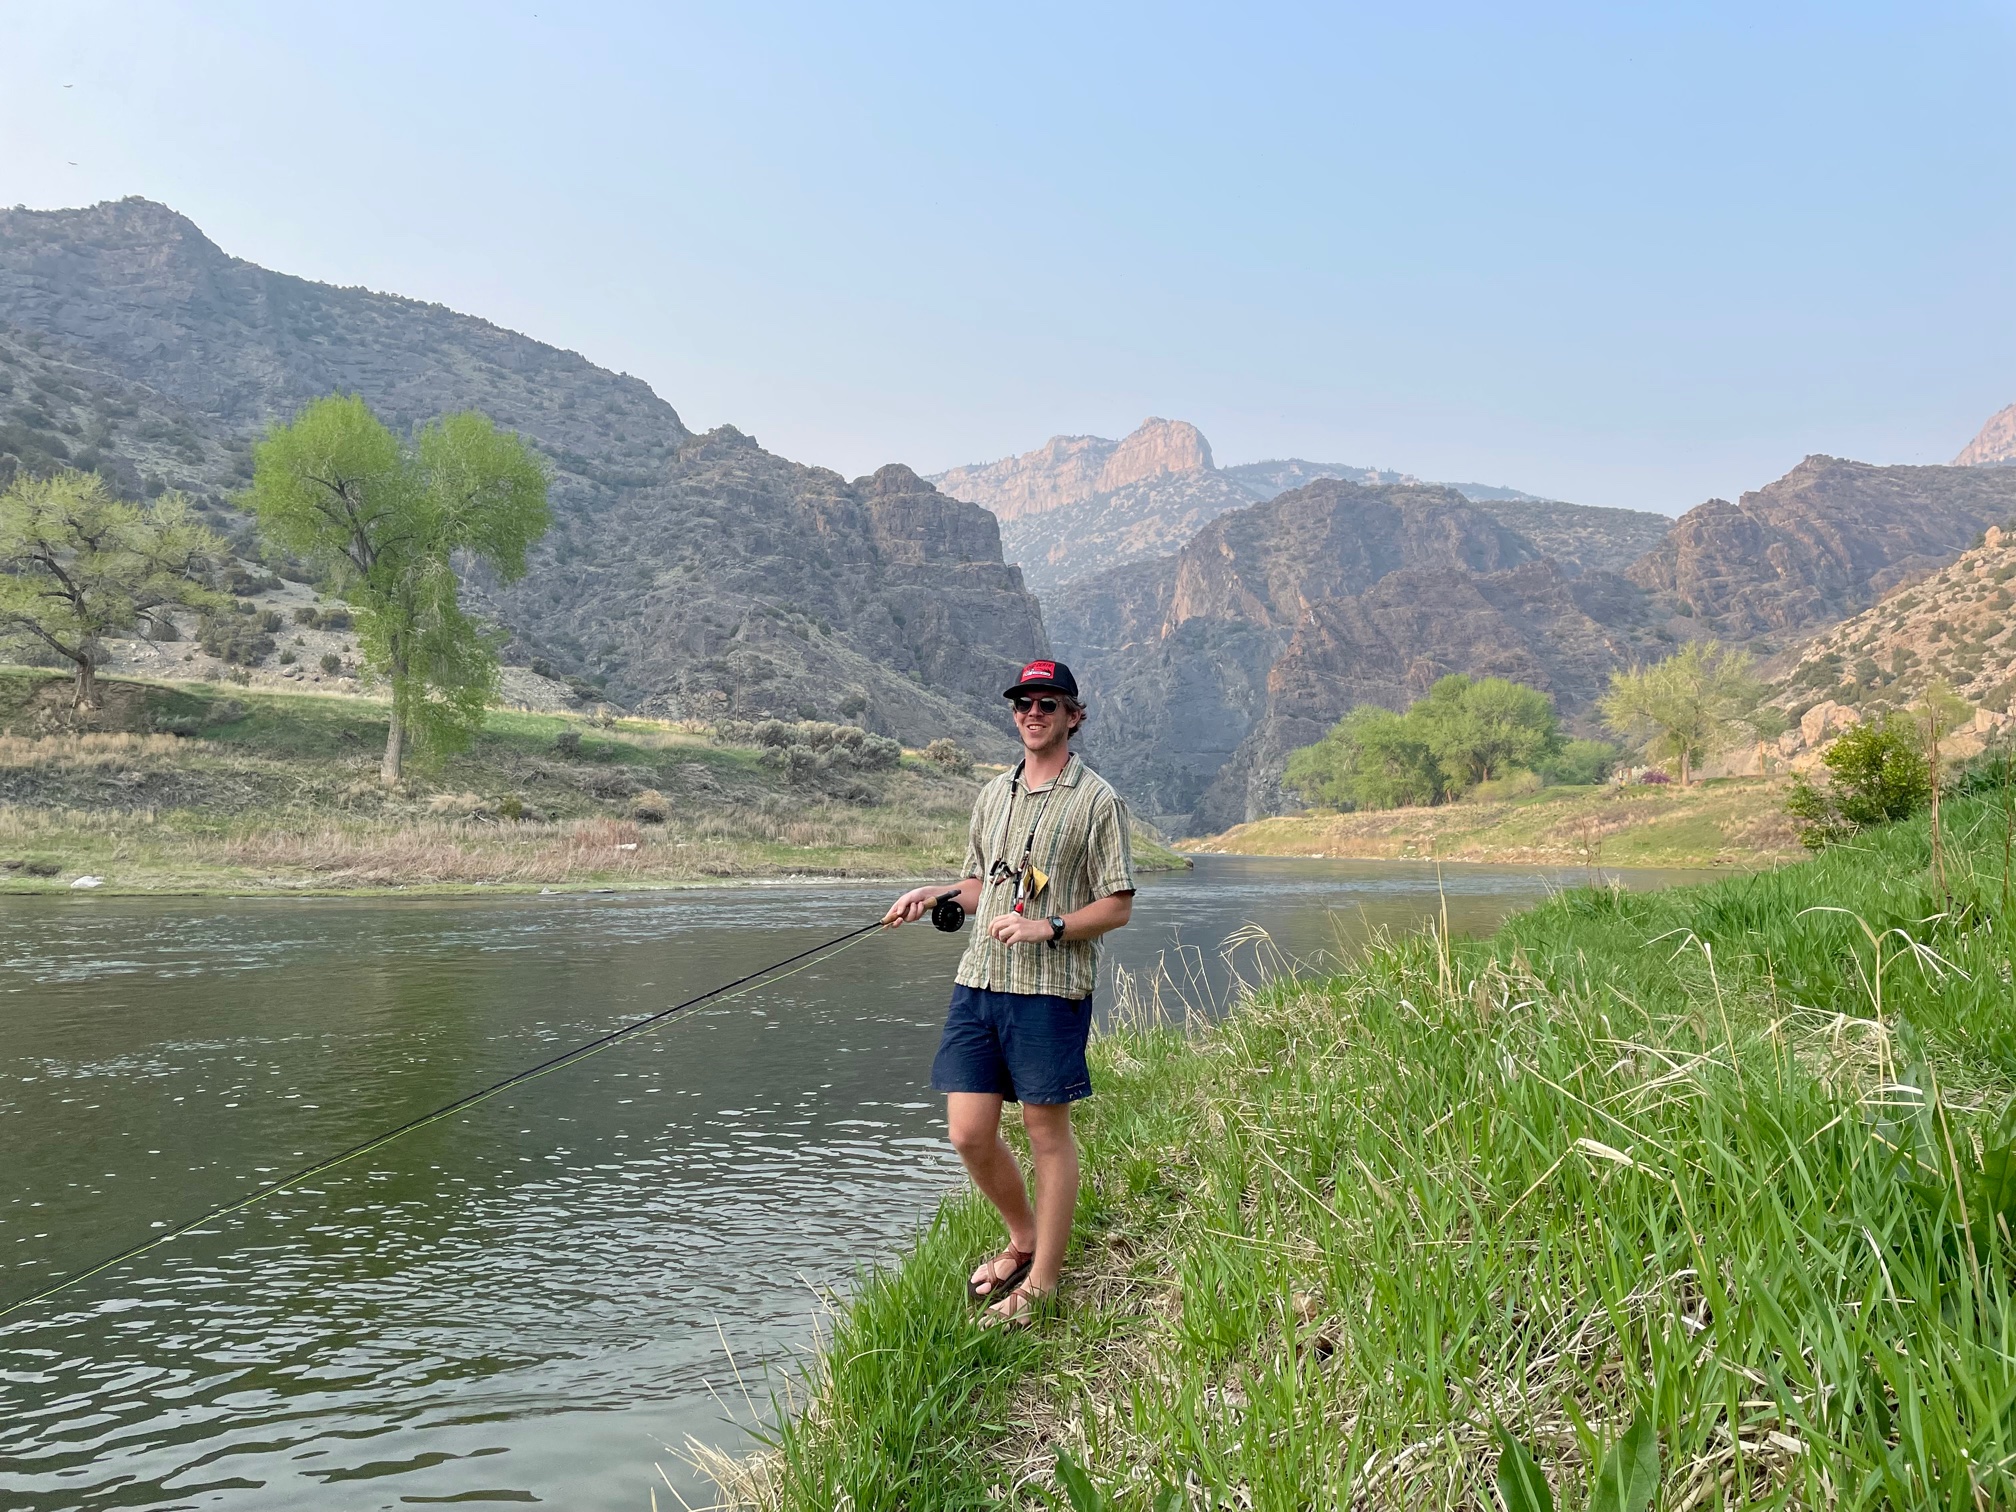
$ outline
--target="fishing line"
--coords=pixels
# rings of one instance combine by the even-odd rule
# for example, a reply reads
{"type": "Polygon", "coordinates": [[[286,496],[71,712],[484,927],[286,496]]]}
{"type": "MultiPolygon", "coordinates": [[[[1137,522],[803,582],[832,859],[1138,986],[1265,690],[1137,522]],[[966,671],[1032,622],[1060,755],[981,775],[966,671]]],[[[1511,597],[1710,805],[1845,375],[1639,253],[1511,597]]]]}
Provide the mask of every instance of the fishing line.
{"type": "MultiPolygon", "coordinates": [[[[753,988],[757,983],[773,984],[839,955],[886,923],[878,919],[604,1034],[310,1164],[236,1201],[222,1205],[0,1308],[0,1318],[52,1296],[219,1219],[238,1213],[266,1198],[329,1171],[404,1136],[491,1099],[501,1093],[581,1061],[700,1004],[753,988]]],[[[945,932],[957,931],[965,917],[954,890],[937,898],[930,916],[934,925],[945,932]]]]}

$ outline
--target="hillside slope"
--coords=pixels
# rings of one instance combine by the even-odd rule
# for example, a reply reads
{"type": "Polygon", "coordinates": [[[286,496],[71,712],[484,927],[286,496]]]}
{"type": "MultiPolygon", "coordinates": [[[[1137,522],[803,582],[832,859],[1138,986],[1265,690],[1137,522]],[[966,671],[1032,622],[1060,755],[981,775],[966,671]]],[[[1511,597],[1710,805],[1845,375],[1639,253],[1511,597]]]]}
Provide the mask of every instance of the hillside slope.
{"type": "Polygon", "coordinates": [[[1745,493],[1737,504],[1711,499],[1682,516],[1664,542],[1628,570],[1631,580],[1695,618],[1704,632],[1741,639],[1808,628],[1859,611],[1902,580],[1950,562],[1986,529],[2016,517],[2016,469],[1880,466],[1815,455],[1763,489],[1745,493]]]}
{"type": "Polygon", "coordinates": [[[1573,574],[1452,490],[1426,485],[1367,486],[1323,479],[1262,504],[1222,515],[1175,555],[1082,579],[1054,603],[1051,626],[1060,652],[1078,668],[1094,704],[1088,744],[1158,825],[1175,833],[1224,828],[1279,806],[1278,775],[1287,750],[1312,738],[1356,701],[1405,702],[1447,671],[1515,676],[1549,689],[1570,709],[1588,701],[1611,666],[1649,638],[1640,594],[1611,574],[1573,574]]]}
{"type": "Polygon", "coordinates": [[[527,437],[551,462],[556,523],[524,581],[505,591],[479,579],[475,598],[514,632],[506,660],[597,685],[611,701],[654,714],[709,717],[722,713],[847,717],[914,744],[947,733],[980,750],[1007,750],[997,696],[1016,666],[1046,645],[1039,607],[1001,557],[997,523],[988,512],[943,496],[899,466],[856,481],[774,456],[731,427],[695,437],[646,384],[476,318],[397,296],[310,283],[227,256],[185,218],[162,206],[134,198],[75,211],[0,211],[0,320],[44,359],[106,374],[106,382],[144,387],[196,441],[169,466],[170,480],[221,495],[242,482],[244,442],[310,398],[355,391],[400,428],[448,410],[475,406],[527,437]]]}

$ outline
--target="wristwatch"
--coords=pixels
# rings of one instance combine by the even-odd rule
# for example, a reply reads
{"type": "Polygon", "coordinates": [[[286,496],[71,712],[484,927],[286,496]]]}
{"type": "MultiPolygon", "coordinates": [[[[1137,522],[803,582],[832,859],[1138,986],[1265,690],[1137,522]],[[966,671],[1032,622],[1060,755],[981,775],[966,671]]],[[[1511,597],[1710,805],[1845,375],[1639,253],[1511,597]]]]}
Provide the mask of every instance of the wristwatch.
{"type": "Polygon", "coordinates": [[[1064,917],[1053,915],[1047,921],[1051,930],[1051,937],[1047,944],[1054,949],[1062,941],[1066,926],[1064,917]]]}

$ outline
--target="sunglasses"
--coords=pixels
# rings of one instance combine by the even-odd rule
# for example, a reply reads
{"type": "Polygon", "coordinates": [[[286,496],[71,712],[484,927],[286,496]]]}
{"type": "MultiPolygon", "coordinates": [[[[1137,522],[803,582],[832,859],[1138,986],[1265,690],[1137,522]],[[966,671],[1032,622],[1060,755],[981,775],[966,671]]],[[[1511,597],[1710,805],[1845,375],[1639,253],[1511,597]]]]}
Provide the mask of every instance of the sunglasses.
{"type": "Polygon", "coordinates": [[[1061,705],[1061,700],[1054,697],[1033,698],[1028,696],[1018,696],[1012,700],[1013,709],[1018,714],[1028,714],[1034,709],[1046,715],[1056,714],[1061,705]]]}

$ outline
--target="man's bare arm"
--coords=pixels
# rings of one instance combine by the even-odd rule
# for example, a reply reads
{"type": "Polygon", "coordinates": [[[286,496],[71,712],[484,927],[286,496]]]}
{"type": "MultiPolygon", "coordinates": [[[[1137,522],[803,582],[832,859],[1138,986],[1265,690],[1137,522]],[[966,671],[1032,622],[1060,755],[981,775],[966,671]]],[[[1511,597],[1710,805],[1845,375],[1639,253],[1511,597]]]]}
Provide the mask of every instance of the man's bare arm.
{"type": "MultiPolygon", "coordinates": [[[[1064,916],[1065,928],[1063,939],[1067,941],[1093,940],[1128,923],[1131,918],[1133,892],[1120,892],[1096,900],[1064,916]]],[[[1046,917],[1029,917],[1005,913],[991,921],[988,932],[995,939],[1009,944],[1047,942],[1051,939],[1051,927],[1046,917]]]]}

